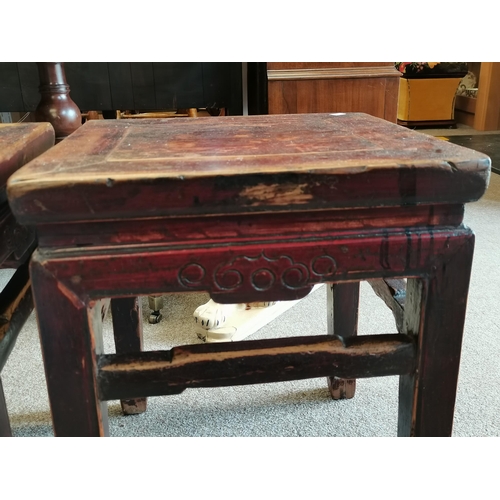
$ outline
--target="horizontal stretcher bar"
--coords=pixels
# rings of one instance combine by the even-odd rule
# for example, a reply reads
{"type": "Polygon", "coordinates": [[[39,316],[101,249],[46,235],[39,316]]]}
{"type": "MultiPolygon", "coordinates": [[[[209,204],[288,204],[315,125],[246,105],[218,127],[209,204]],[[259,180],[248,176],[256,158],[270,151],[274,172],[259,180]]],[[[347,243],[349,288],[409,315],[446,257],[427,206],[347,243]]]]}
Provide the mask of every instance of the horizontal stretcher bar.
{"type": "Polygon", "coordinates": [[[414,371],[416,363],[416,344],[411,336],[397,334],[381,334],[344,339],[338,336],[309,336],[229,343],[200,344],[175,347],[171,350],[134,353],[101,355],[98,359],[98,382],[101,400],[107,400],[176,394],[187,388],[227,386],[274,382],[331,376],[343,378],[362,378],[408,374],[414,371]]]}

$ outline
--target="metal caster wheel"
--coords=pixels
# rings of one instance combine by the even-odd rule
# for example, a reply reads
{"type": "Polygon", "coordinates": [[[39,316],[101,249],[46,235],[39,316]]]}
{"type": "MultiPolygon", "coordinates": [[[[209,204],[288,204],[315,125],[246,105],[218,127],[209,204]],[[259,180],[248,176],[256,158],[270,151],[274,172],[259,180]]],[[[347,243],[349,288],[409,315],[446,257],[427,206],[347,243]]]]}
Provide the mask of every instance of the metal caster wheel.
{"type": "Polygon", "coordinates": [[[163,297],[160,295],[156,296],[149,296],[148,299],[149,309],[151,310],[149,318],[149,324],[156,324],[160,322],[162,318],[161,310],[163,307],[163,297]]]}
{"type": "Polygon", "coordinates": [[[149,317],[149,323],[152,324],[158,324],[161,320],[163,316],[162,315],[159,311],[155,311],[151,313],[149,317]]]}

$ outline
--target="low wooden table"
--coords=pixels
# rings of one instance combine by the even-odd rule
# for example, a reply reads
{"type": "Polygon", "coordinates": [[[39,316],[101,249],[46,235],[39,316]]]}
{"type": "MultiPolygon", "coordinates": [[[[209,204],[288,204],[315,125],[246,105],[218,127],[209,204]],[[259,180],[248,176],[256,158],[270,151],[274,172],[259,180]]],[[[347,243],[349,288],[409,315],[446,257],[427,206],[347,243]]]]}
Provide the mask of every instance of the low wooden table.
{"type": "Polygon", "coordinates": [[[462,224],[464,204],[479,199],[487,187],[490,171],[489,157],[360,113],[201,118],[145,121],[92,121],[11,177],[8,190],[11,207],[21,223],[37,226],[39,246],[32,259],[31,271],[55,434],[59,436],[96,436],[108,433],[106,401],[180,393],[187,388],[261,383],[324,376],[336,387],[357,378],[400,375],[398,435],[403,436],[446,436],[451,435],[462,337],[474,241],[473,232],[462,224]],[[132,307],[137,296],[161,293],[207,291],[219,304],[298,299],[306,296],[316,283],[329,283],[329,330],[323,335],[305,331],[303,337],[181,346],[166,351],[140,352],[137,346],[112,355],[103,353],[101,331],[103,305],[110,297],[126,301],[132,307]],[[355,336],[355,326],[339,332],[335,327],[335,304],[343,304],[346,315],[354,317],[349,295],[360,280],[407,277],[404,317],[400,334],[355,336]]]}
{"type": "MultiPolygon", "coordinates": [[[[26,163],[54,145],[55,136],[53,127],[47,123],[22,123],[18,124],[0,124],[0,269],[17,269],[0,294],[0,373],[3,368],[14,346],[20,331],[33,309],[33,302],[30,285],[28,265],[29,258],[36,245],[36,237],[34,228],[22,226],[15,219],[10,209],[7,201],[6,186],[9,176],[26,163]]],[[[11,431],[2,384],[0,378],[0,436],[11,436],[11,431]]]]}

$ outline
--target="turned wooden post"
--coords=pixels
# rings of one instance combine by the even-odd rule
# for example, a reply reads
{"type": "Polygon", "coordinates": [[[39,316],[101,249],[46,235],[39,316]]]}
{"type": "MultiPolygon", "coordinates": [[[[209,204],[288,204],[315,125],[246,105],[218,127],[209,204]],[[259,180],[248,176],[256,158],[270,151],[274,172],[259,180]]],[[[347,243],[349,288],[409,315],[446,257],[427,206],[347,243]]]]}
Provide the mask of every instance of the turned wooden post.
{"type": "Polygon", "coordinates": [[[56,143],[68,136],[81,126],[81,113],[78,107],[70,97],[70,88],[66,81],[64,63],[37,63],[40,83],[39,88],[41,99],[35,112],[36,122],[49,122],[54,127],[56,138],[56,143]]]}

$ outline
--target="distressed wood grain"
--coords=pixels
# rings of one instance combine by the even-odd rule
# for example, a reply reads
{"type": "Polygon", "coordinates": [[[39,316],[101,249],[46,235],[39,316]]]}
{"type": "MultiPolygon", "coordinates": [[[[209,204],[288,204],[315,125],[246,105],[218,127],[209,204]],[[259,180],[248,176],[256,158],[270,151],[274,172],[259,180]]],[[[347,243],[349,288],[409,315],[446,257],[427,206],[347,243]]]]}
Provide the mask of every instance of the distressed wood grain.
{"type": "Polygon", "coordinates": [[[403,331],[404,311],[404,305],[406,298],[406,284],[404,280],[400,279],[379,279],[375,280],[369,280],[369,283],[375,292],[386,304],[391,310],[395,318],[397,330],[401,333],[403,331]]]}
{"type": "MultiPolygon", "coordinates": [[[[34,228],[21,225],[15,218],[11,211],[7,201],[6,186],[8,178],[18,169],[54,145],[55,137],[54,128],[48,123],[18,123],[14,124],[0,124],[0,268],[17,269],[0,294],[0,373],[7,360],[23,326],[33,309],[32,293],[27,262],[36,244],[35,232],[34,228]]],[[[11,431],[2,384],[0,379],[0,436],[11,436],[11,431]]]]}
{"type": "Polygon", "coordinates": [[[102,305],[98,302],[91,305],[84,302],[58,282],[53,276],[40,266],[32,262],[30,267],[35,305],[37,310],[44,365],[55,436],[100,436],[108,433],[108,420],[106,403],[99,400],[95,370],[96,356],[102,352],[102,305]],[[55,344],[53,335],[58,336],[55,344]],[[42,289],[44,293],[35,293],[42,289]]]}
{"type": "Polygon", "coordinates": [[[451,435],[473,237],[471,230],[463,225],[464,204],[479,198],[487,187],[491,163],[489,157],[360,113],[180,119],[173,121],[95,121],[81,127],[66,140],[16,173],[8,182],[9,201],[18,220],[36,226],[40,244],[32,257],[31,270],[54,425],[56,435],[107,435],[105,399],[129,400],[182,392],[186,388],[261,383],[312,377],[328,377],[333,398],[352,397],[356,378],[400,374],[398,433],[402,436],[451,435]],[[316,283],[327,283],[330,294],[328,332],[319,336],[175,347],[171,351],[141,352],[136,296],[207,291],[220,304],[302,299],[316,283]],[[401,334],[356,336],[358,281],[406,279],[408,286],[401,334]],[[102,353],[100,303],[109,300],[124,307],[115,313],[117,354],[102,353]]]}
{"type": "Polygon", "coordinates": [[[415,230],[439,227],[459,227],[463,219],[464,205],[399,206],[398,209],[383,207],[375,208],[295,212],[292,217],[287,213],[241,214],[189,218],[188,224],[185,218],[160,217],[136,219],[119,219],[99,221],[85,220],[70,223],[38,224],[40,246],[45,247],[64,247],[70,245],[76,247],[95,247],[113,245],[132,245],[172,243],[190,245],[197,243],[213,244],[230,241],[235,244],[253,241],[256,237],[263,238],[284,239],[296,236],[303,238],[318,237],[322,234],[340,231],[344,234],[356,235],[365,231],[378,228],[404,230],[407,226],[415,230]]]}
{"type": "MultiPolygon", "coordinates": [[[[119,354],[142,351],[143,347],[141,305],[139,297],[127,297],[125,298],[116,298],[111,300],[111,308],[113,329],[116,351],[119,354]]],[[[121,399],[122,412],[129,415],[143,413],[147,407],[147,399],[143,397],[132,399],[121,399]]]]}
{"type": "Polygon", "coordinates": [[[416,356],[415,344],[410,337],[389,334],[370,337],[347,338],[326,336],[314,336],[228,343],[206,344],[175,347],[171,350],[118,355],[111,354],[98,356],[98,382],[102,400],[115,399],[123,397],[151,396],[178,393],[187,388],[265,383],[318,377],[336,374],[343,378],[398,375],[413,372],[416,356]]]}
{"type": "MultiPolygon", "coordinates": [[[[357,335],[359,300],[359,290],[360,286],[359,282],[348,282],[337,284],[329,284],[327,290],[327,326],[329,335],[339,335],[346,339],[357,335]]],[[[329,376],[327,380],[330,393],[333,399],[349,399],[354,397],[356,385],[356,379],[343,379],[336,376],[329,376]]]]}
{"type": "Polygon", "coordinates": [[[215,117],[189,118],[170,121],[97,120],[86,123],[63,142],[10,178],[8,187],[10,202],[20,222],[29,223],[132,217],[143,216],[221,214],[233,213],[313,210],[334,208],[392,206],[440,203],[462,203],[478,199],[486,190],[491,160],[486,156],[361,113],[347,114],[275,115],[239,117],[215,117]]]}
{"type": "Polygon", "coordinates": [[[55,139],[55,133],[53,127],[48,123],[27,123],[5,124],[0,123],[0,186],[5,187],[9,177],[21,167],[47,150],[54,145],[55,139]]]}
{"type": "Polygon", "coordinates": [[[461,354],[462,340],[475,237],[470,229],[460,238],[462,244],[452,256],[437,265],[427,280],[409,279],[407,283],[403,332],[414,337],[418,343],[419,354],[416,369],[413,373],[400,376],[398,432],[398,436],[451,436],[461,354]]]}
{"type": "Polygon", "coordinates": [[[50,250],[39,248],[32,257],[49,271],[68,289],[80,296],[95,299],[116,296],[134,296],[159,293],[206,291],[219,303],[239,303],[259,301],[295,300],[308,294],[314,284],[397,276],[403,274],[418,276],[424,275],[440,260],[453,253],[460,244],[461,228],[435,228],[411,232],[376,230],[344,234],[339,231],[310,238],[255,238],[252,242],[234,243],[229,239],[216,245],[201,241],[197,244],[153,246],[90,247],[50,250]]]}

